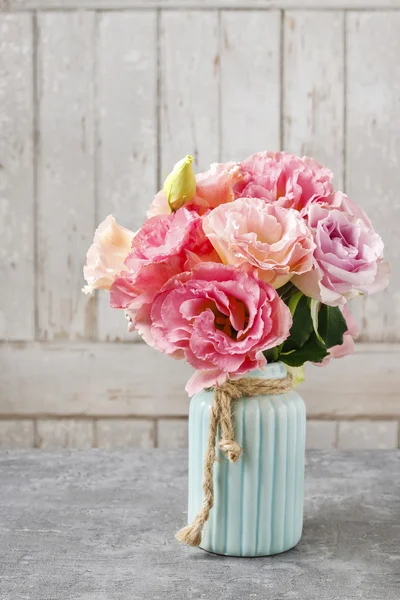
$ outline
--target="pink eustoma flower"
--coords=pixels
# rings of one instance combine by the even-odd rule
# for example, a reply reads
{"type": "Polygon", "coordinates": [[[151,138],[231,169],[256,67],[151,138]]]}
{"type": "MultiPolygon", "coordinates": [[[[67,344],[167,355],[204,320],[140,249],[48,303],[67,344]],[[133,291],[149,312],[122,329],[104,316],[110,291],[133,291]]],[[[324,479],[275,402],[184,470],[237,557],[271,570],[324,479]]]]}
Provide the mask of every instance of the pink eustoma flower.
{"type": "Polygon", "coordinates": [[[180,208],[177,212],[152,217],[146,221],[133,240],[131,250],[124,263],[134,273],[143,265],[167,260],[174,256],[182,256],[183,262],[187,260],[196,262],[196,255],[201,261],[214,260],[219,260],[209,241],[206,237],[202,228],[202,220],[196,212],[189,211],[185,208],[180,208]]]}
{"type": "Polygon", "coordinates": [[[191,268],[200,262],[219,261],[219,257],[202,229],[202,218],[196,213],[182,208],[174,213],[149,218],[135,236],[131,250],[125,261],[125,270],[115,280],[110,289],[110,304],[112,308],[126,309],[132,327],[134,327],[138,311],[143,315],[145,311],[149,309],[154,296],[171,277],[191,268]]]}
{"type": "Polygon", "coordinates": [[[313,267],[313,251],[315,247],[312,234],[304,220],[296,210],[284,208],[275,204],[267,204],[264,200],[256,198],[240,198],[228,204],[222,204],[205,216],[203,222],[203,229],[217,251],[223,263],[235,265],[248,264],[257,267],[260,278],[278,288],[290,280],[293,275],[305,273],[313,267]]]}
{"type": "Polygon", "coordinates": [[[129,323],[129,330],[134,330],[136,319],[138,314],[143,319],[145,314],[150,310],[154,297],[168,280],[172,277],[181,273],[184,269],[184,257],[177,255],[166,260],[141,265],[136,272],[122,272],[115,279],[110,289],[110,305],[112,308],[125,309],[129,323]]]}
{"type": "Polygon", "coordinates": [[[314,252],[314,266],[312,270],[302,275],[294,276],[293,283],[306,295],[319,300],[331,306],[343,305],[348,300],[360,294],[370,294],[382,290],[388,285],[390,272],[388,263],[383,263],[383,243],[379,235],[361,219],[339,210],[330,210],[321,206],[315,205],[309,209],[308,222],[314,233],[316,248],[314,252]]]}
{"type": "Polygon", "coordinates": [[[243,177],[234,187],[235,197],[251,197],[261,198],[270,203],[276,203],[281,207],[297,209],[304,218],[307,214],[309,207],[314,203],[327,203],[331,205],[339,201],[333,193],[332,174],[330,170],[311,158],[307,157],[302,158],[285,152],[260,152],[252,155],[241,163],[240,167],[243,177]]]}
{"type": "Polygon", "coordinates": [[[188,383],[186,389],[190,396],[204,387],[223,383],[228,377],[238,377],[266,363],[262,351],[277,346],[288,337],[292,321],[290,312],[273,287],[257,278],[256,272],[216,263],[204,263],[196,266],[189,272],[185,272],[170,279],[153,298],[151,309],[142,314],[137,314],[136,329],[150,345],[172,357],[187,360],[197,371],[188,383]]]}

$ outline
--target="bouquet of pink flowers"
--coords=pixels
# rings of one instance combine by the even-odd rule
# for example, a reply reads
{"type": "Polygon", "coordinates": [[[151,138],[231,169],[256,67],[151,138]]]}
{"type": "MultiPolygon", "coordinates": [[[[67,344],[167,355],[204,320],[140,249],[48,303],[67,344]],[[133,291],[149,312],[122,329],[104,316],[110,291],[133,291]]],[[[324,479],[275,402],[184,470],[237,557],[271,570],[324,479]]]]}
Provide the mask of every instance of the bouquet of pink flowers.
{"type": "Polygon", "coordinates": [[[196,370],[185,388],[190,395],[206,387],[221,385],[227,378],[235,379],[270,362],[281,361],[290,368],[301,367],[305,362],[326,363],[329,358],[342,356],[353,351],[356,328],[346,304],[359,294],[369,294],[385,289],[389,280],[389,265],[383,261],[383,243],[364,211],[343,193],[333,189],[331,171],[309,157],[302,158],[283,152],[260,152],[239,163],[213,164],[208,171],[195,176],[190,155],[178,162],[151,204],[146,222],[136,234],[117,224],[109,215],[96,230],[93,243],[88,252],[84,274],[88,285],[83,290],[88,293],[97,288],[110,291],[110,307],[125,310],[131,331],[136,330],[149,345],[176,359],[184,359],[196,370]]]}

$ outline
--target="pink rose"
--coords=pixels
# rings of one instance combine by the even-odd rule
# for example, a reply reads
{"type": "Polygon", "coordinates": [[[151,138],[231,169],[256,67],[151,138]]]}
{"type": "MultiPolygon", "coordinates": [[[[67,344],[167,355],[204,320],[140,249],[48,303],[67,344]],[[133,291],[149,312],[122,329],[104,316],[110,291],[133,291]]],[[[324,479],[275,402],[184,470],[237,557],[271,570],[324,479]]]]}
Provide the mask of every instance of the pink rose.
{"type": "Polygon", "coordinates": [[[181,208],[173,213],[161,215],[148,219],[136,235],[132,243],[132,248],[124,264],[134,273],[143,265],[167,260],[174,256],[181,256],[183,265],[188,259],[190,264],[198,262],[196,257],[203,261],[212,260],[218,262],[218,258],[211,244],[204,234],[202,227],[202,219],[195,212],[189,211],[185,208],[181,208]]]}
{"type": "Polygon", "coordinates": [[[145,311],[149,309],[154,296],[171,277],[191,268],[200,262],[219,261],[219,257],[206,237],[202,228],[202,219],[194,212],[182,208],[168,215],[161,215],[148,219],[135,236],[131,250],[125,261],[125,265],[130,270],[119,273],[110,289],[110,304],[112,308],[126,309],[131,322],[134,327],[137,312],[143,315],[145,311]]]}
{"type": "Polygon", "coordinates": [[[325,357],[321,363],[313,363],[319,366],[324,366],[329,363],[331,358],[340,358],[353,353],[355,349],[354,339],[359,333],[357,325],[347,305],[345,305],[341,308],[346,321],[348,329],[344,334],[342,344],[334,346],[329,349],[329,356],[325,357]]]}
{"type": "Polygon", "coordinates": [[[198,174],[196,178],[196,195],[194,201],[200,208],[200,214],[208,209],[213,209],[218,206],[225,203],[230,202],[234,199],[233,186],[243,178],[238,164],[234,163],[213,163],[208,171],[198,174]]]}
{"type": "MultiPolygon", "coordinates": [[[[209,170],[196,176],[196,192],[194,198],[189,202],[185,203],[185,208],[196,211],[200,214],[204,214],[208,209],[212,209],[219,205],[234,200],[233,187],[242,177],[239,166],[235,163],[216,163],[211,166],[209,170]]],[[[147,213],[147,217],[151,217],[162,214],[169,214],[171,211],[166,197],[162,189],[155,197],[147,213]]]]}
{"type": "Polygon", "coordinates": [[[362,293],[369,294],[383,289],[388,285],[389,277],[389,267],[387,263],[383,263],[383,242],[378,234],[362,220],[339,210],[330,210],[318,205],[313,205],[309,210],[309,225],[313,229],[316,246],[314,253],[314,267],[310,272],[293,277],[293,283],[306,295],[319,300],[331,306],[343,305],[348,300],[362,293]]]}
{"type": "Polygon", "coordinates": [[[84,267],[84,276],[88,285],[83,288],[84,293],[91,293],[95,289],[109,289],[116,275],[121,271],[125,269],[124,262],[130,250],[132,241],[135,233],[117,224],[113,216],[109,215],[98,227],[94,236],[94,241],[88,251],[86,264],[84,267]]]}
{"type": "Polygon", "coordinates": [[[266,201],[276,203],[281,206],[298,210],[302,216],[306,216],[309,206],[314,203],[327,203],[331,205],[336,201],[333,191],[331,171],[313,159],[308,157],[301,158],[285,152],[260,152],[252,155],[239,165],[244,176],[234,187],[235,197],[253,197],[262,198],[266,201]]]}
{"type": "Polygon", "coordinates": [[[110,289],[110,304],[111,308],[126,309],[128,320],[130,324],[129,329],[132,330],[135,325],[137,314],[143,319],[151,307],[154,297],[168,280],[172,277],[181,273],[184,269],[184,257],[176,255],[167,260],[141,265],[136,272],[122,272],[115,280],[110,289]]]}
{"type": "Polygon", "coordinates": [[[262,351],[280,344],[287,338],[292,322],[290,311],[271,286],[257,278],[254,272],[214,263],[205,263],[194,267],[191,272],[185,272],[170,279],[154,297],[151,309],[143,315],[137,315],[136,327],[147,343],[166,354],[180,359],[184,359],[198,371],[189,381],[186,388],[190,396],[204,387],[223,383],[227,377],[238,377],[266,363],[262,351]]]}
{"type": "Polygon", "coordinates": [[[217,251],[223,263],[235,265],[248,264],[257,267],[260,278],[277,288],[285,284],[293,275],[305,273],[313,267],[313,251],[315,246],[311,232],[303,219],[296,210],[284,208],[275,204],[267,204],[264,200],[255,198],[241,198],[230,203],[220,205],[203,218],[203,229],[217,251]]]}

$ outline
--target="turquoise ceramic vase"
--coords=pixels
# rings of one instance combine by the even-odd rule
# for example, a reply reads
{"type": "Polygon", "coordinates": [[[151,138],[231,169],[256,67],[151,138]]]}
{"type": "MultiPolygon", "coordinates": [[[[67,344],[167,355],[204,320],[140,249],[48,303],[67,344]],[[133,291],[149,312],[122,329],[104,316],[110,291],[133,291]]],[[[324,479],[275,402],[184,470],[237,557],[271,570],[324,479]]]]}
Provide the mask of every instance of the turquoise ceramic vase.
{"type": "MultiPolygon", "coordinates": [[[[243,454],[236,463],[230,463],[217,448],[217,461],[214,465],[214,505],[203,531],[201,548],[213,553],[232,556],[251,557],[278,554],[293,548],[301,538],[303,519],[303,505],[305,430],[306,419],[304,402],[296,392],[292,391],[278,395],[265,395],[249,398],[243,398],[234,404],[233,412],[236,440],[243,449],[243,454]]],[[[189,424],[189,495],[188,522],[192,521],[201,508],[203,499],[202,483],[203,475],[203,462],[207,446],[210,412],[214,397],[214,392],[204,390],[191,398],[189,424]]],[[[286,377],[286,367],[281,363],[271,363],[262,370],[249,373],[247,377],[282,378],[286,377]]]]}

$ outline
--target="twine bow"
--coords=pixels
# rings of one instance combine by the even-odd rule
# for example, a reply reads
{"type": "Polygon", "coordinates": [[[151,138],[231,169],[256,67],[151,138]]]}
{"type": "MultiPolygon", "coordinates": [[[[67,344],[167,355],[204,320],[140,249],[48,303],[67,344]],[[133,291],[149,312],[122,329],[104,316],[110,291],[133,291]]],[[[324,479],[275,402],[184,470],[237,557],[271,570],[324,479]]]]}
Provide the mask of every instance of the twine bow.
{"type": "Polygon", "coordinates": [[[292,375],[288,373],[284,379],[243,378],[238,380],[228,380],[221,386],[215,388],[214,401],[211,410],[209,432],[204,462],[203,481],[203,506],[191,524],[178,531],[175,537],[179,542],[192,546],[200,546],[203,529],[214,503],[213,466],[216,459],[216,436],[219,425],[221,438],[218,445],[230,462],[236,462],[242,454],[242,449],[234,438],[234,428],[232,420],[232,407],[233,403],[243,397],[252,397],[265,394],[272,395],[284,393],[292,389],[292,375]]]}

